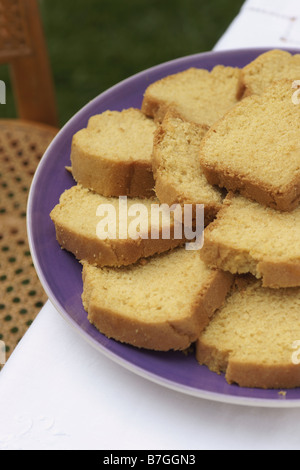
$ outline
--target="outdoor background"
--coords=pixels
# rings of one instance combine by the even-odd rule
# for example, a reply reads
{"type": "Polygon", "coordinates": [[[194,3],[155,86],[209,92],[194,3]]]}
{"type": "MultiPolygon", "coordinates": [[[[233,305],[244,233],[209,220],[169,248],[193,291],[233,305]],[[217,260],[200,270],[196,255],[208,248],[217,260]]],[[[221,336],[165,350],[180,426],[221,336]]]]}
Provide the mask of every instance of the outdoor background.
{"type": "MultiPolygon", "coordinates": [[[[240,10],[245,0],[40,0],[41,12],[55,84],[60,123],[62,125],[85,104],[102,92],[122,80],[149,67],[180,57],[211,50],[240,10]]],[[[0,117],[16,117],[16,113],[9,78],[9,72],[7,66],[0,66],[0,78],[7,83],[7,105],[0,108],[0,117]]]]}

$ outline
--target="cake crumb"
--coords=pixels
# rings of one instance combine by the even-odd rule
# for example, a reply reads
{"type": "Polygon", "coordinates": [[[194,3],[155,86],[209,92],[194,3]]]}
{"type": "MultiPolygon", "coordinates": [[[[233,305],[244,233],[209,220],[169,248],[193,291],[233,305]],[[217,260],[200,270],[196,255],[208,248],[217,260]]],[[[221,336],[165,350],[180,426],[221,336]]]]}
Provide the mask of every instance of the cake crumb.
{"type": "Polygon", "coordinates": [[[140,265],[144,266],[148,263],[147,259],[143,258],[142,257],[139,261],[140,265]]]}

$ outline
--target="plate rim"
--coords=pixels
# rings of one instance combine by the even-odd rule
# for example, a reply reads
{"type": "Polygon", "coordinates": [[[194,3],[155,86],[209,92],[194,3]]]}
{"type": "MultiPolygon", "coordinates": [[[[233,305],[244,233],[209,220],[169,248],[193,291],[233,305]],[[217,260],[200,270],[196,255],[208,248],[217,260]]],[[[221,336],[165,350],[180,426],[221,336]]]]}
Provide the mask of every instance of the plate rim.
{"type": "MultiPolygon", "coordinates": [[[[133,364],[113,351],[109,350],[92,337],[80,327],[57,301],[55,295],[49,285],[39,261],[38,254],[33,239],[32,214],[32,209],[36,188],[38,183],[39,177],[56,142],[66,130],[77,118],[92,106],[94,102],[114,92],[114,90],[132,81],[159,69],[174,65],[181,65],[194,59],[217,56],[223,57],[243,53],[255,53],[259,54],[275,48],[267,47],[256,47],[252,48],[241,48],[221,50],[214,50],[192,54],[166,61],[150,67],[128,77],[105,90],[87,103],[80,109],[63,125],[46,150],[37,167],[30,187],[27,204],[27,221],[26,219],[28,241],[33,263],[38,277],[51,304],[71,327],[87,342],[106,357],[131,372],[155,384],[185,395],[206,400],[225,404],[250,407],[277,408],[300,408],[300,399],[294,399],[282,398],[277,400],[274,398],[256,398],[247,396],[243,397],[203,390],[178,383],[157,375],[153,372],[147,371],[141,367],[133,364]]],[[[296,48],[279,48],[292,53],[300,53],[300,49],[296,48]]]]}

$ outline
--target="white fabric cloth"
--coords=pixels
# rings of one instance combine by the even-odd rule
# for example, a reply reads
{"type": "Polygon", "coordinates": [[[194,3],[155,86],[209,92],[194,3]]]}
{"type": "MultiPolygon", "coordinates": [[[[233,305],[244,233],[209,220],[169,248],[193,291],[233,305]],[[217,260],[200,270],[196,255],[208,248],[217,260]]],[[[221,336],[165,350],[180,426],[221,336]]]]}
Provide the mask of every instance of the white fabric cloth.
{"type": "MultiPolygon", "coordinates": [[[[300,409],[274,409],[245,407],[208,401],[184,395],[148,381],[125,369],[98,352],[67,324],[48,301],[17,347],[0,374],[0,449],[51,450],[57,449],[70,450],[82,449],[107,450],[164,450],[273,450],[298,450],[300,446],[300,409]]],[[[300,47],[300,0],[247,0],[237,17],[216,46],[217,50],[247,47],[300,47]]]]}
{"type": "Polygon", "coordinates": [[[216,50],[253,47],[288,48],[300,48],[300,2],[296,0],[247,0],[244,4],[239,14],[232,23],[228,29],[215,46],[216,50]]]}

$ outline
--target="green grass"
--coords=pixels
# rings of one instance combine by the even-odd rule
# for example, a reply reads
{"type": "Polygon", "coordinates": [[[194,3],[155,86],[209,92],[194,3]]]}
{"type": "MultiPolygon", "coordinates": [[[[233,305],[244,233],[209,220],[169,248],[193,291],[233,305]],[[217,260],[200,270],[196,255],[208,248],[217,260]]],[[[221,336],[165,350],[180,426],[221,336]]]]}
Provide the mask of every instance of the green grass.
{"type": "MultiPolygon", "coordinates": [[[[106,89],[124,79],[144,69],[178,57],[211,50],[240,10],[244,0],[60,0],[40,0],[41,12],[55,84],[60,123],[62,125],[85,104],[106,89]]],[[[0,66],[0,79],[4,79],[8,84],[7,105],[1,105],[0,112],[2,117],[15,117],[16,113],[13,101],[13,96],[9,81],[8,68],[0,66]]]]}

